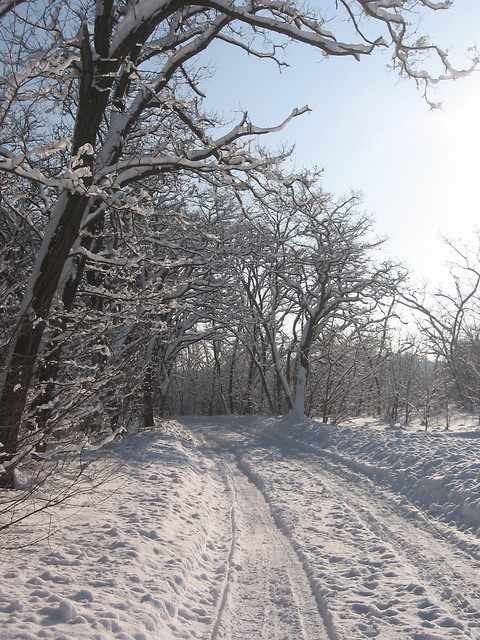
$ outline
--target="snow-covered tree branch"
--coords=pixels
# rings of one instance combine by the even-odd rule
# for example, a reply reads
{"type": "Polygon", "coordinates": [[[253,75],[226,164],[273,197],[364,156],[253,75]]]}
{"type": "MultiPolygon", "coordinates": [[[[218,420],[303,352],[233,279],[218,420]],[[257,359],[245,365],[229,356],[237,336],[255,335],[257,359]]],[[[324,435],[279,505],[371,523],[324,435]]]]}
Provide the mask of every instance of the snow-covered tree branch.
{"type": "MultiPolygon", "coordinates": [[[[443,51],[411,30],[409,19],[420,5],[407,0],[380,3],[363,0],[330,1],[319,12],[299,2],[217,0],[192,4],[179,0],[98,0],[94,3],[11,2],[4,0],[0,5],[2,44],[0,55],[0,174],[2,178],[2,200],[7,208],[18,210],[21,202],[23,220],[31,220],[39,238],[27,269],[22,272],[21,301],[3,342],[0,378],[0,444],[5,467],[4,484],[12,484],[13,464],[29,390],[38,371],[38,363],[54,308],[64,303],[69,312],[93,254],[101,254],[106,269],[104,246],[114,235],[109,217],[141,206],[153,208],[161,194],[162,175],[180,174],[233,184],[240,175],[274,175],[276,163],[260,152],[250,152],[244,141],[278,129],[306,110],[300,106],[281,124],[259,129],[246,117],[228,133],[215,133],[220,124],[203,112],[201,101],[205,91],[196,77],[199,55],[217,39],[265,56],[275,58],[290,40],[319,49],[326,56],[349,56],[358,59],[390,46],[395,65],[401,73],[427,85],[441,78],[455,78],[470,70],[476,63],[476,54],[465,70],[455,71],[443,51]],[[333,32],[346,18],[351,28],[351,38],[345,41],[333,32]],[[438,74],[424,55],[431,54],[441,65],[438,74]],[[158,190],[150,180],[159,177],[158,190]]],[[[449,3],[423,0],[419,4],[426,10],[447,9],[449,3]]],[[[87,275],[97,288],[104,275],[92,268],[87,275]]]]}

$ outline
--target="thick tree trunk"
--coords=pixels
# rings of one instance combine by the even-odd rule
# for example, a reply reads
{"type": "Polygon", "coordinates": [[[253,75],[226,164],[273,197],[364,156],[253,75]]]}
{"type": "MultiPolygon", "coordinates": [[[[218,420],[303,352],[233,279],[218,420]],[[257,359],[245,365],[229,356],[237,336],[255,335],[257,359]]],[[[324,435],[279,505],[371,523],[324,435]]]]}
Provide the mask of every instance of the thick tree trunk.
{"type": "MultiPolygon", "coordinates": [[[[48,353],[41,366],[38,376],[38,381],[44,387],[38,395],[30,408],[33,413],[33,428],[37,435],[35,446],[36,452],[44,452],[46,449],[47,437],[51,429],[50,425],[52,413],[52,403],[54,399],[57,374],[59,369],[62,348],[60,344],[55,345],[54,341],[50,341],[48,347],[48,353]]],[[[59,333],[57,329],[57,338],[59,333]]]]}
{"type": "Polygon", "coordinates": [[[295,403],[293,409],[294,413],[299,417],[303,417],[306,412],[306,393],[309,369],[308,358],[302,357],[302,353],[300,356],[300,361],[298,367],[296,384],[295,403]]]}
{"type": "MultiPolygon", "coordinates": [[[[0,461],[13,458],[18,449],[18,440],[21,422],[43,335],[53,299],[57,291],[62,273],[70,252],[78,236],[82,220],[89,203],[89,197],[82,191],[73,192],[66,188],[59,196],[54,213],[49,223],[26,290],[19,319],[6,359],[7,367],[0,391],[0,461]]],[[[94,148],[100,124],[108,99],[107,89],[112,83],[111,76],[102,74],[104,62],[98,62],[100,76],[94,81],[94,64],[89,39],[88,27],[85,22],[82,31],[81,54],[82,72],[79,87],[77,116],[72,141],[72,158],[78,155],[77,167],[80,161],[85,168],[93,169],[93,157],[89,150],[94,148]],[[86,144],[84,155],[81,151],[86,144]]],[[[10,465],[5,482],[10,487],[14,482],[14,465],[10,465]]],[[[111,8],[111,2],[107,12],[97,18],[98,25],[103,24],[111,8]]],[[[92,176],[84,178],[85,188],[92,183],[92,176]]],[[[101,33],[96,38],[97,52],[101,46],[101,33]]]]}
{"type": "Polygon", "coordinates": [[[306,323],[303,329],[297,357],[296,376],[296,386],[295,401],[293,407],[293,412],[299,417],[305,416],[306,410],[306,398],[308,378],[310,369],[309,354],[314,335],[314,330],[316,323],[314,318],[310,318],[306,323]]]}
{"type": "Polygon", "coordinates": [[[154,417],[154,399],[153,395],[154,387],[154,367],[150,362],[146,368],[144,376],[143,403],[143,413],[144,427],[148,428],[153,427],[155,422],[154,417]]]}
{"type": "MultiPolygon", "coordinates": [[[[49,225],[25,294],[22,310],[7,358],[7,372],[2,386],[0,400],[0,462],[10,459],[17,452],[19,431],[27,397],[51,304],[59,283],[69,253],[78,236],[81,222],[89,199],[82,194],[64,192],[58,201],[55,214],[49,225]]],[[[13,485],[13,468],[10,469],[4,482],[8,486],[13,485]]]]}
{"type": "MultiPolygon", "coordinates": [[[[44,384],[44,389],[32,406],[34,413],[35,428],[39,434],[39,439],[36,450],[43,450],[46,445],[46,438],[50,430],[49,425],[52,413],[52,402],[54,398],[57,376],[61,361],[63,348],[61,344],[55,344],[59,335],[65,328],[63,320],[61,326],[57,327],[48,349],[49,352],[42,365],[38,375],[39,382],[44,384]]],[[[85,256],[76,256],[73,267],[70,272],[63,287],[62,300],[64,312],[69,313],[72,309],[75,298],[86,268],[87,261],[85,256]]],[[[104,227],[104,215],[100,216],[88,226],[88,235],[82,238],[81,245],[94,253],[98,253],[102,249],[103,239],[101,233],[104,227]]],[[[99,299],[91,299],[93,308],[100,309],[99,299]]]]}
{"type": "Polygon", "coordinates": [[[279,408],[281,411],[280,404],[281,391],[283,391],[288,411],[292,411],[294,407],[294,403],[290,389],[284,373],[282,369],[282,365],[279,352],[276,344],[274,335],[267,330],[267,333],[272,353],[273,360],[277,376],[277,397],[279,408]]]}

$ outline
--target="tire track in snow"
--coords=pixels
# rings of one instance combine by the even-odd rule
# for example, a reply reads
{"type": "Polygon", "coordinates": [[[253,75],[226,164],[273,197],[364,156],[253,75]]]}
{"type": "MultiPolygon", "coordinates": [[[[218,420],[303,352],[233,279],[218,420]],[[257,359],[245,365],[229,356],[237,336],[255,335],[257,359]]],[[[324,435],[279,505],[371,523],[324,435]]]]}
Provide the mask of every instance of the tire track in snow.
{"type": "Polygon", "coordinates": [[[279,512],[273,509],[269,501],[261,479],[243,459],[239,456],[238,465],[239,469],[248,481],[250,486],[254,486],[261,497],[264,513],[268,511],[274,524],[276,535],[281,536],[288,546],[290,552],[294,557],[291,564],[297,567],[300,573],[303,586],[299,591],[300,594],[310,592],[315,600],[315,606],[321,619],[322,623],[325,627],[325,635],[319,636],[334,640],[341,640],[337,631],[327,604],[318,585],[312,578],[311,573],[306,565],[304,556],[298,546],[292,538],[290,529],[286,526],[279,512]]]}
{"type": "Polygon", "coordinates": [[[236,577],[231,591],[232,612],[242,611],[250,619],[254,608],[252,593],[256,593],[258,615],[250,629],[244,629],[245,636],[239,633],[239,624],[231,637],[236,639],[267,638],[291,638],[309,640],[337,640],[338,636],[326,625],[304,569],[283,529],[279,528],[262,493],[241,470],[232,466],[231,471],[236,486],[238,505],[238,522],[236,554],[236,577]]]}
{"type": "Polygon", "coordinates": [[[323,605],[319,600],[318,594],[314,594],[303,566],[284,531],[277,523],[261,491],[246,473],[230,459],[224,449],[217,455],[205,439],[217,441],[206,434],[195,434],[205,447],[204,453],[214,460],[232,500],[231,513],[231,544],[225,568],[225,579],[216,618],[212,630],[210,640],[228,639],[233,640],[268,640],[339,640],[323,605]]]}
{"type": "Polygon", "coordinates": [[[230,592],[230,585],[233,579],[234,563],[234,555],[237,542],[237,526],[236,522],[237,500],[237,489],[234,482],[229,468],[224,461],[217,457],[203,434],[197,433],[191,435],[196,448],[202,456],[209,459],[210,473],[217,478],[219,484],[224,486],[227,497],[222,496],[222,501],[228,503],[229,519],[229,532],[230,540],[225,565],[222,571],[223,578],[217,599],[217,607],[209,640],[217,640],[223,637],[221,632],[224,619],[228,611],[227,604],[230,592]]]}
{"type": "Polygon", "coordinates": [[[229,594],[229,587],[232,580],[233,564],[236,542],[237,544],[236,533],[237,528],[236,521],[236,510],[237,506],[236,489],[226,471],[223,475],[226,486],[233,496],[233,501],[230,510],[231,542],[227,560],[227,564],[225,572],[225,576],[220,603],[210,638],[210,640],[218,640],[222,622],[227,606],[227,601],[229,594]]]}
{"type": "MultiPolygon", "coordinates": [[[[339,460],[300,444],[281,442],[275,433],[239,429],[233,420],[231,429],[224,422],[221,431],[204,423],[203,428],[210,442],[218,442],[217,459],[224,459],[228,452],[237,451],[241,469],[263,494],[267,509],[300,561],[316,598],[318,610],[323,612],[328,637],[353,640],[372,637],[419,640],[480,639],[480,579],[478,562],[452,538],[437,530],[437,522],[422,514],[405,499],[365,478],[364,474],[339,460]]],[[[299,638],[303,632],[284,634],[271,617],[271,610],[264,606],[263,628],[259,616],[255,633],[244,628],[244,635],[232,635],[232,627],[217,638],[250,640],[254,638],[299,638]]],[[[235,566],[225,609],[226,618],[234,625],[242,618],[232,619],[232,611],[239,602],[237,580],[240,573],[235,566]]],[[[266,605],[274,603],[274,598],[265,598],[266,605]]],[[[239,523],[239,545],[243,525],[239,523]]],[[[267,593],[269,579],[263,583],[267,593]]],[[[233,563],[240,563],[236,555],[233,563]]]]}
{"type": "Polygon", "coordinates": [[[327,583],[332,597],[329,601],[337,618],[343,616],[351,638],[386,632],[386,627],[391,626],[392,637],[403,637],[402,625],[411,638],[479,638],[480,612],[480,595],[474,572],[478,575],[478,562],[473,563],[462,550],[432,536],[431,529],[403,516],[394,496],[351,471],[323,458],[307,455],[293,447],[285,446],[267,460],[248,462],[248,466],[261,470],[258,481],[273,508],[289,521],[284,527],[292,533],[299,548],[305,551],[309,569],[327,583]],[[303,516],[309,502],[318,505],[319,523],[310,515],[311,527],[297,529],[294,517],[303,516]],[[296,513],[291,494],[293,490],[301,503],[296,513]],[[346,605],[352,610],[350,616],[338,610],[346,605]],[[276,468],[273,476],[270,470],[273,462],[276,468]],[[367,626],[361,621],[362,617],[368,621],[367,626]],[[331,532],[331,541],[325,534],[331,532]]]}
{"type": "Polygon", "coordinates": [[[366,482],[358,480],[354,473],[343,472],[340,476],[338,466],[327,465],[330,469],[324,469],[321,480],[329,491],[341,488],[343,495],[342,500],[349,511],[355,510],[357,515],[373,533],[389,545],[398,556],[404,557],[417,569],[421,582],[425,583],[428,592],[448,613],[453,621],[457,616],[469,629],[480,637],[480,587],[474,576],[479,576],[479,562],[473,561],[468,553],[458,547],[452,548],[448,541],[431,526],[426,515],[416,522],[403,518],[397,511],[383,501],[379,501],[379,493],[374,486],[370,487],[366,482]],[[437,585],[446,585],[441,591],[437,585]]]}

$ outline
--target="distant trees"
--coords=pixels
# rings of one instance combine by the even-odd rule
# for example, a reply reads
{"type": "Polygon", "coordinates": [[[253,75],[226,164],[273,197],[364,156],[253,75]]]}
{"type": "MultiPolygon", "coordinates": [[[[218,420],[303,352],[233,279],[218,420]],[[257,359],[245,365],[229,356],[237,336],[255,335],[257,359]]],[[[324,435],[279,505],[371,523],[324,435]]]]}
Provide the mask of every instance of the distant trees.
{"type": "Polygon", "coordinates": [[[419,330],[426,346],[428,355],[435,361],[437,374],[443,381],[443,393],[446,399],[478,412],[480,408],[480,381],[478,363],[478,341],[480,333],[480,235],[477,230],[474,243],[445,241],[453,258],[449,265],[451,281],[428,297],[420,298],[419,294],[413,293],[405,296],[405,303],[417,314],[419,330]]]}
{"type": "MultiPolygon", "coordinates": [[[[308,108],[297,108],[277,127],[258,129],[245,114],[228,132],[202,109],[202,74],[197,56],[216,40],[283,65],[283,46],[291,39],[315,47],[328,56],[350,56],[357,59],[390,46],[394,68],[426,88],[431,77],[458,77],[444,52],[411,29],[409,18],[419,4],[428,10],[447,9],[448,3],[423,0],[413,5],[406,0],[385,6],[362,0],[333,2],[320,13],[297,2],[207,3],[98,0],[94,3],[20,0],[1,4],[2,44],[0,55],[0,156],[1,196],[2,320],[0,382],[0,460],[3,469],[2,484],[12,486],[14,467],[42,435],[22,450],[20,432],[29,421],[29,433],[48,432],[59,381],[82,394],[67,406],[89,413],[84,399],[101,414],[106,406],[115,425],[120,405],[138,402],[137,385],[142,378],[145,418],[150,423],[154,371],[161,370],[166,382],[179,343],[185,344],[185,335],[208,316],[206,295],[219,272],[209,271],[203,245],[212,241],[207,236],[178,244],[169,227],[182,227],[180,210],[202,194],[200,184],[244,190],[249,179],[285,181],[277,169],[281,159],[250,148],[248,141],[283,126],[308,108]],[[334,33],[348,21],[350,41],[342,42],[334,33]],[[109,381],[123,379],[124,391],[109,381]]],[[[328,307],[323,306],[322,264],[299,265],[301,249],[289,277],[296,278],[288,304],[305,305],[297,308],[298,341],[295,397],[278,361],[274,371],[288,403],[302,412],[309,351],[328,307]]],[[[280,348],[276,326],[260,323],[248,357],[257,375],[266,375],[264,356],[266,344],[274,356],[280,348]]],[[[335,300],[361,295],[344,280],[335,300]]],[[[246,336],[239,325],[236,340],[246,336]]],[[[191,239],[200,227],[193,224],[191,239]]]]}
{"type": "MultiPolygon", "coordinates": [[[[229,285],[224,299],[212,313],[212,321],[221,333],[221,343],[212,345],[212,357],[217,371],[225,368],[225,357],[232,360],[222,387],[232,392],[233,380],[240,376],[240,360],[244,358],[241,406],[244,410],[293,411],[301,415],[312,408],[313,400],[309,402],[312,370],[318,376],[320,363],[327,368],[339,365],[339,347],[342,340],[359,349],[362,337],[390,313],[391,300],[403,276],[393,264],[375,259],[382,243],[371,238],[371,224],[369,218],[357,211],[358,199],[354,196],[338,202],[320,190],[317,183],[279,188],[258,198],[242,200],[243,218],[229,226],[231,239],[223,247],[230,260],[222,268],[222,277],[229,285]]],[[[238,410],[239,402],[229,393],[229,410],[238,410]]],[[[332,393],[326,376],[320,392],[332,393]]]]}
{"type": "MultiPolygon", "coordinates": [[[[246,209],[243,224],[230,231],[228,267],[222,272],[232,284],[233,299],[226,294],[217,311],[215,348],[190,349],[175,362],[172,376],[173,392],[167,403],[172,412],[186,410],[245,413],[294,411],[296,401],[304,403],[304,411],[325,421],[339,421],[347,416],[376,415],[402,425],[420,420],[427,430],[434,421],[442,421],[448,429],[453,407],[479,412],[480,402],[478,248],[449,242],[456,260],[450,265],[453,286],[420,297],[404,273],[394,265],[373,259],[382,246],[370,238],[368,218],[352,209],[352,200],[337,204],[325,193],[312,191],[303,202],[297,193],[290,206],[268,208],[268,196],[246,209]],[[186,378],[195,404],[179,396],[179,382],[186,378]],[[325,282],[324,315],[315,316],[312,312],[325,282]],[[306,379],[298,401],[298,371],[306,357],[306,379]],[[405,335],[405,304],[415,313],[405,335]],[[335,256],[346,256],[346,261],[326,259],[335,248],[335,256]],[[346,282],[355,289],[355,295],[344,295],[346,282]],[[315,334],[310,344],[304,339],[309,327],[315,334]],[[210,401],[200,398],[207,387],[210,401]],[[309,217],[313,206],[316,215],[309,217]]],[[[278,189],[270,201],[286,198],[278,189]]]]}

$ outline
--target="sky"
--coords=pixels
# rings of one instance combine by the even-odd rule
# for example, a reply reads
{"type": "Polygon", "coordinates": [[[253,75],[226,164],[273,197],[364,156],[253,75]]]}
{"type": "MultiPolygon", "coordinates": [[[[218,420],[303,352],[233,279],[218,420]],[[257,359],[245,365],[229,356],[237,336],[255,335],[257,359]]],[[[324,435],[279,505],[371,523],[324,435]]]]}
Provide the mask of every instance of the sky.
{"type": "MultiPolygon", "coordinates": [[[[449,274],[442,266],[449,257],[442,236],[470,240],[480,220],[478,165],[480,151],[480,71],[460,80],[444,83],[430,94],[433,99],[442,103],[442,109],[431,110],[412,81],[401,79],[387,68],[390,56],[380,53],[358,62],[351,58],[323,58],[319,52],[305,46],[291,46],[286,57],[291,66],[280,74],[272,61],[259,61],[239,50],[220,45],[209,50],[205,60],[217,69],[214,77],[206,86],[209,105],[229,120],[247,109],[253,122],[260,126],[277,125],[295,108],[307,104],[313,111],[296,119],[280,134],[272,135],[268,140],[270,147],[282,143],[295,146],[294,159],[296,168],[317,166],[324,169],[322,183],[326,190],[339,195],[347,194],[352,190],[363,193],[364,209],[374,217],[376,233],[389,238],[384,252],[403,261],[420,281],[427,280],[437,287],[449,274]]],[[[480,2],[476,0],[456,0],[449,11],[428,12],[423,28],[437,44],[449,50],[457,68],[469,63],[465,55],[471,45],[480,44],[480,2]]]]}

